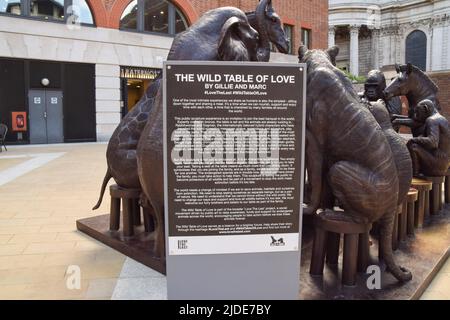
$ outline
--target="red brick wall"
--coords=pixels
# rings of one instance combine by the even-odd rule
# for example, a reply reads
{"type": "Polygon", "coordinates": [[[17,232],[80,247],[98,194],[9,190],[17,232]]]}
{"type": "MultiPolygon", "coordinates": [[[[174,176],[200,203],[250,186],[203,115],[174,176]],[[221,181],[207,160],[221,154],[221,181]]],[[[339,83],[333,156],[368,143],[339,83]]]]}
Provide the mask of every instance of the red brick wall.
{"type": "MultiPolygon", "coordinates": [[[[328,0],[273,0],[273,5],[277,12],[281,17],[284,23],[294,26],[294,47],[296,51],[301,42],[301,35],[300,31],[302,27],[312,30],[312,44],[313,48],[326,48],[328,41],[328,0]]],[[[185,14],[192,23],[205,12],[211,9],[223,6],[234,6],[246,11],[254,11],[258,3],[258,0],[172,0],[185,14]]],[[[88,0],[96,20],[97,27],[118,28],[121,14],[131,0],[88,0]]]]}
{"type": "Polygon", "coordinates": [[[441,113],[450,121],[450,71],[443,72],[434,72],[428,74],[432,80],[436,83],[439,88],[439,94],[438,96],[442,110],[441,109],[441,113]]]}
{"type": "MultiPolygon", "coordinates": [[[[273,0],[273,5],[276,11],[281,17],[284,23],[293,25],[294,29],[294,48],[298,48],[301,42],[301,35],[300,31],[302,27],[312,30],[312,44],[313,48],[326,48],[328,43],[328,0],[305,0],[301,1],[297,0],[273,0]]],[[[190,0],[200,15],[208,10],[222,6],[234,6],[246,11],[254,11],[258,3],[258,0],[217,0],[213,1],[197,0],[190,0]]]]}

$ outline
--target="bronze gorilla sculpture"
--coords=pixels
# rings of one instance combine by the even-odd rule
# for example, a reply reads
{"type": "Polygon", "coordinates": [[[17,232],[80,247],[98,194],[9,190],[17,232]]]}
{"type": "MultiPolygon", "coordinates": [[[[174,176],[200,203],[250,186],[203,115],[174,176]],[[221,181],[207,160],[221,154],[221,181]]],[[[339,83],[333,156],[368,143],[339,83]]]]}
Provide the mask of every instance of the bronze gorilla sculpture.
{"type": "Polygon", "coordinates": [[[376,102],[380,99],[384,101],[390,115],[397,114],[397,115],[402,113],[402,105],[401,101],[399,97],[393,97],[390,99],[386,99],[384,92],[386,88],[386,80],[384,74],[379,70],[371,70],[368,74],[367,78],[365,82],[364,87],[363,98],[369,102],[376,102]]]}
{"type": "MultiPolygon", "coordinates": [[[[159,81],[155,81],[147,90],[145,94],[131,112],[126,115],[114,132],[109,142],[106,155],[108,168],[102,184],[99,199],[93,210],[98,209],[101,204],[106,187],[112,177],[118,185],[125,188],[140,189],[141,187],[137,173],[137,169],[136,150],[138,141],[148,119],[149,113],[153,106],[155,96],[160,84],[159,81]]],[[[274,44],[281,53],[287,53],[289,45],[288,41],[283,30],[281,21],[278,15],[273,8],[271,0],[263,0],[258,5],[255,12],[246,13],[250,25],[258,31],[259,35],[259,42],[257,51],[258,61],[269,61],[270,57],[270,41],[274,44]]],[[[227,57],[222,55],[222,60],[236,60],[227,57]]]]}
{"type": "Polygon", "coordinates": [[[311,202],[303,213],[312,215],[320,206],[325,179],[333,194],[342,205],[347,215],[357,222],[369,223],[378,221],[380,228],[380,251],[389,271],[400,281],[404,282],[413,279],[410,272],[396,265],[392,249],[392,234],[399,196],[399,182],[395,159],[388,140],[370,111],[361,101],[348,78],[331,63],[332,57],[330,51],[310,50],[303,46],[299,50],[299,60],[308,65],[307,82],[308,86],[306,112],[306,163],[311,189],[311,202]]]}
{"type": "MultiPolygon", "coordinates": [[[[413,118],[411,123],[413,127],[423,127],[424,134],[409,140],[407,145],[413,160],[413,167],[415,176],[422,174],[426,176],[444,176],[447,172],[449,166],[450,154],[450,132],[449,124],[446,118],[441,115],[436,109],[434,103],[430,100],[422,100],[417,106],[413,108],[413,118]]],[[[406,123],[400,119],[393,121],[400,124],[406,123]]]]}
{"type": "MultiPolygon", "coordinates": [[[[223,55],[219,52],[222,43],[223,27],[227,25],[232,21],[233,27],[230,31],[233,40],[230,45],[235,45],[236,38],[245,38],[242,43],[249,43],[248,54],[242,51],[241,45],[238,45],[237,58],[228,54],[224,55],[231,60],[242,60],[247,59],[256,61],[257,57],[257,44],[259,40],[256,32],[248,23],[246,15],[240,9],[229,7],[225,7],[209,11],[203,15],[197,23],[176,37],[169,54],[168,60],[202,60],[217,61],[222,60],[223,55]]],[[[146,125],[139,141],[137,152],[138,173],[143,192],[147,200],[145,205],[153,207],[155,220],[155,255],[161,258],[165,256],[164,217],[164,193],[163,170],[163,100],[161,87],[156,97],[154,107],[151,111],[146,125]]]]}

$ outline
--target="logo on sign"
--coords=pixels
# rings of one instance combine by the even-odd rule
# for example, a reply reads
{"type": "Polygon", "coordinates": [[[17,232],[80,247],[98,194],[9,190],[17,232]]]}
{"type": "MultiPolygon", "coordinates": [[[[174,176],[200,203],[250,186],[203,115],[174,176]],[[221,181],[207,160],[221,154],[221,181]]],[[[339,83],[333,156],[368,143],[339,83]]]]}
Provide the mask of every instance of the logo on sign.
{"type": "Polygon", "coordinates": [[[41,98],[39,97],[34,97],[34,104],[41,104],[41,98]]]}
{"type": "Polygon", "coordinates": [[[275,237],[271,236],[272,241],[270,245],[273,246],[285,246],[285,243],[283,238],[277,239],[275,237]]]}
{"type": "Polygon", "coordinates": [[[188,240],[178,240],[178,249],[180,250],[184,250],[188,249],[188,248],[187,244],[188,240]]]}
{"type": "Polygon", "coordinates": [[[52,97],[51,100],[51,104],[57,104],[58,102],[58,98],[56,97],[52,97]]]}

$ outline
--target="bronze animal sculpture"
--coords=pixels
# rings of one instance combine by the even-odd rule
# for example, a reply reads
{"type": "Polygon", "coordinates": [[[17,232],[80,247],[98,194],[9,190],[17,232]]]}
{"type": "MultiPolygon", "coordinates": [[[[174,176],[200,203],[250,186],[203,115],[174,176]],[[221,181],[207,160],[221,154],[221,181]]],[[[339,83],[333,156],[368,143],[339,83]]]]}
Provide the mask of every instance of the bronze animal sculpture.
{"type": "Polygon", "coordinates": [[[258,61],[267,62],[270,60],[270,41],[275,45],[279,52],[287,54],[289,49],[289,43],[284,32],[280,17],[275,11],[272,4],[272,0],[262,0],[258,5],[255,12],[250,12],[246,13],[247,18],[251,26],[257,30],[260,36],[260,41],[258,45],[258,61]]]}
{"type": "Polygon", "coordinates": [[[410,189],[413,176],[412,161],[409,151],[403,139],[395,130],[391,121],[391,117],[384,101],[380,99],[376,102],[369,102],[367,105],[370,111],[380,126],[387,139],[394,157],[394,161],[396,165],[398,175],[399,185],[398,201],[397,202],[398,205],[402,204],[410,189]]]}
{"type": "Polygon", "coordinates": [[[312,189],[311,202],[304,210],[304,214],[313,214],[320,206],[325,179],[333,194],[342,205],[347,215],[357,222],[369,223],[378,221],[380,228],[380,246],[382,254],[380,258],[384,260],[390,272],[400,281],[405,282],[413,279],[410,272],[396,265],[392,250],[392,234],[399,196],[399,180],[394,156],[388,141],[371,112],[361,102],[351,83],[342,71],[333,66],[331,62],[332,58],[330,51],[310,50],[303,46],[299,50],[299,60],[308,65],[307,84],[309,89],[307,93],[306,138],[306,162],[308,174],[312,189]]]}
{"type": "Polygon", "coordinates": [[[373,70],[368,73],[368,75],[364,85],[364,91],[362,94],[363,98],[369,102],[376,102],[380,99],[384,101],[389,114],[394,115],[400,115],[402,112],[402,104],[400,98],[396,96],[390,99],[386,99],[384,90],[386,89],[386,80],[384,74],[379,70],[373,70]]]}
{"type": "Polygon", "coordinates": [[[99,199],[93,210],[100,208],[106,187],[110,179],[114,178],[115,182],[122,188],[141,189],[137,169],[136,151],[140,136],[148,119],[148,115],[153,106],[155,97],[159,89],[161,80],[159,76],[148,88],[145,94],[131,111],[124,117],[119,125],[113,133],[108,144],[106,155],[108,168],[102,184],[99,199]]]}
{"type": "MultiPolygon", "coordinates": [[[[142,98],[129,114],[124,117],[118,127],[113,134],[109,142],[106,158],[107,158],[108,169],[103,181],[100,193],[100,197],[93,210],[99,209],[108,182],[112,177],[118,185],[127,188],[139,189],[141,188],[137,172],[137,166],[136,153],[137,143],[148,118],[149,113],[153,106],[154,98],[159,87],[159,82],[151,85],[148,90],[151,92],[152,99],[148,99],[149,92],[142,98]]],[[[273,8],[271,0],[262,0],[257,6],[256,11],[252,12],[246,13],[247,18],[251,26],[257,30],[260,35],[258,47],[258,60],[266,62],[270,60],[270,41],[274,44],[280,52],[287,53],[289,45],[282,27],[281,21],[278,15],[273,8]]],[[[227,56],[222,56],[222,60],[229,60],[227,56]]]]}
{"type": "MultiPolygon", "coordinates": [[[[439,101],[437,96],[439,88],[437,86],[424,72],[417,67],[409,63],[405,65],[396,65],[396,70],[398,75],[385,90],[384,95],[388,100],[396,96],[406,96],[409,104],[408,116],[393,115],[393,120],[398,119],[405,119],[409,118],[412,119],[414,115],[414,107],[421,101],[427,99],[433,102],[437,110],[441,110],[439,101]]],[[[417,137],[424,133],[424,127],[412,127],[411,129],[413,136],[417,137]]]]}
{"type": "MultiPolygon", "coordinates": [[[[209,11],[202,16],[197,23],[192,26],[186,31],[178,35],[175,39],[169,54],[168,60],[201,60],[218,61],[225,57],[230,60],[257,59],[257,46],[259,39],[255,30],[249,24],[246,16],[239,8],[225,7],[209,11]],[[222,38],[224,34],[232,38],[229,49],[222,46],[225,40],[222,38]],[[246,46],[248,53],[242,50],[242,43],[246,46]],[[225,54],[220,53],[221,49],[230,51],[225,54]],[[242,38],[241,45],[235,42],[242,38]],[[238,46],[238,51],[232,46],[238,46]],[[224,28],[229,31],[224,32],[224,28]]],[[[160,89],[138,145],[137,152],[138,173],[143,192],[148,200],[147,204],[153,208],[155,216],[155,255],[161,258],[165,256],[164,224],[164,194],[163,171],[163,100],[161,87],[160,89]]]]}
{"type": "Polygon", "coordinates": [[[398,119],[393,122],[414,127],[422,127],[424,132],[421,136],[412,139],[408,141],[407,145],[413,160],[413,167],[415,176],[422,174],[426,176],[444,176],[448,170],[450,157],[450,130],[448,120],[437,111],[434,104],[431,100],[423,100],[417,104],[413,109],[413,117],[412,121],[402,119],[398,119]]]}

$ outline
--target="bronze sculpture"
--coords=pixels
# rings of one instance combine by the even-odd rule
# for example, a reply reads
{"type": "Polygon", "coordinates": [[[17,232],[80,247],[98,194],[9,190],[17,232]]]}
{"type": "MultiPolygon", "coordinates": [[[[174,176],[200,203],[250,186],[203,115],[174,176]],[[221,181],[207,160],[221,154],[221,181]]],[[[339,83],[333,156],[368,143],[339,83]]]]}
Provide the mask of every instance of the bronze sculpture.
{"type": "Polygon", "coordinates": [[[376,102],[380,99],[384,101],[389,114],[394,115],[400,115],[402,112],[402,106],[401,101],[399,97],[393,97],[390,99],[386,99],[384,91],[386,88],[386,80],[384,74],[379,70],[373,70],[368,73],[368,75],[364,85],[364,91],[362,94],[363,99],[369,102],[376,102]]]}
{"type": "MultiPolygon", "coordinates": [[[[409,104],[408,116],[397,115],[393,115],[393,120],[398,119],[412,119],[414,115],[414,107],[421,101],[427,99],[433,102],[437,110],[440,110],[440,104],[437,96],[439,88],[437,86],[424,72],[417,67],[409,63],[405,65],[396,65],[396,70],[398,75],[385,90],[384,93],[386,99],[390,99],[396,96],[406,96],[409,104]]],[[[411,129],[413,136],[417,137],[423,134],[424,132],[422,127],[412,127],[411,129]]]]}
{"type": "Polygon", "coordinates": [[[410,126],[416,128],[422,128],[423,134],[419,136],[415,137],[408,141],[407,145],[413,160],[413,168],[415,177],[421,174],[426,176],[437,177],[444,176],[448,170],[450,157],[450,130],[448,120],[437,111],[434,104],[431,100],[423,100],[416,105],[413,109],[413,119],[395,119],[394,123],[410,126]]]}
{"type": "Polygon", "coordinates": [[[303,46],[299,50],[299,61],[308,64],[307,84],[309,89],[307,94],[306,137],[306,163],[312,190],[311,203],[304,210],[305,214],[314,214],[320,207],[325,180],[334,196],[341,202],[345,211],[355,222],[369,223],[378,221],[380,226],[380,246],[382,254],[380,258],[384,260],[390,272],[400,281],[405,282],[413,279],[410,272],[396,265],[392,250],[392,234],[399,196],[399,180],[394,156],[388,141],[377,122],[366,106],[362,104],[351,83],[344,73],[332,65],[332,51],[310,50],[303,46]]]}
{"type": "Polygon", "coordinates": [[[258,45],[258,61],[267,62],[270,60],[270,41],[274,44],[280,53],[284,53],[287,54],[289,49],[289,43],[283,29],[283,25],[279,16],[275,11],[272,4],[272,0],[262,0],[258,5],[255,12],[250,12],[246,13],[247,18],[251,26],[257,30],[260,35],[260,41],[258,45]]]}
{"type": "MultiPolygon", "coordinates": [[[[137,173],[137,165],[136,154],[137,144],[148,118],[149,113],[153,106],[155,97],[160,85],[159,81],[156,81],[148,88],[146,93],[132,110],[121,121],[118,127],[114,132],[108,144],[108,149],[106,154],[108,169],[102,184],[99,199],[93,210],[99,209],[108,182],[112,177],[118,185],[125,188],[141,189],[140,183],[137,173]]],[[[259,35],[259,40],[257,52],[258,57],[258,61],[269,61],[270,57],[270,41],[274,44],[280,52],[287,53],[288,49],[288,43],[279,17],[273,8],[271,0],[262,0],[258,5],[255,12],[246,13],[248,21],[252,27],[258,31],[259,35]]],[[[221,60],[236,60],[237,56],[228,57],[222,54],[221,60]]],[[[170,58],[175,61],[175,56],[170,58]]]]}
{"type": "MultiPolygon", "coordinates": [[[[203,60],[218,61],[225,57],[230,60],[257,60],[257,45],[259,41],[258,35],[254,29],[250,27],[246,16],[239,8],[225,7],[209,11],[202,16],[197,23],[192,26],[186,31],[178,35],[175,39],[169,54],[168,60],[203,60]],[[232,37],[234,41],[223,40],[224,35],[232,37]],[[224,41],[229,44],[229,48],[222,46],[224,41]],[[235,42],[242,38],[242,43],[235,42]],[[220,50],[229,51],[222,54],[220,50]],[[241,50],[245,47],[247,52],[241,50]]],[[[164,194],[163,171],[163,100],[161,87],[155,99],[154,107],[151,111],[146,125],[139,141],[137,152],[138,173],[143,192],[146,198],[146,205],[153,207],[155,219],[155,255],[161,258],[165,256],[164,222],[164,194]]]]}
{"type": "Polygon", "coordinates": [[[396,165],[398,175],[399,185],[398,201],[397,202],[398,205],[402,204],[410,189],[413,176],[412,161],[409,151],[403,139],[395,130],[392,124],[390,114],[384,101],[380,99],[376,102],[370,102],[367,104],[370,111],[380,126],[387,139],[394,157],[394,161],[396,165]]]}
{"type": "Polygon", "coordinates": [[[153,106],[155,97],[159,89],[161,80],[159,76],[148,88],[145,94],[136,105],[123,119],[112,135],[108,144],[106,155],[108,168],[102,184],[99,199],[93,210],[98,209],[101,204],[106,187],[112,177],[118,185],[123,188],[136,189],[141,189],[137,170],[136,151],[139,139],[142,132],[148,119],[148,114],[153,106]]]}

